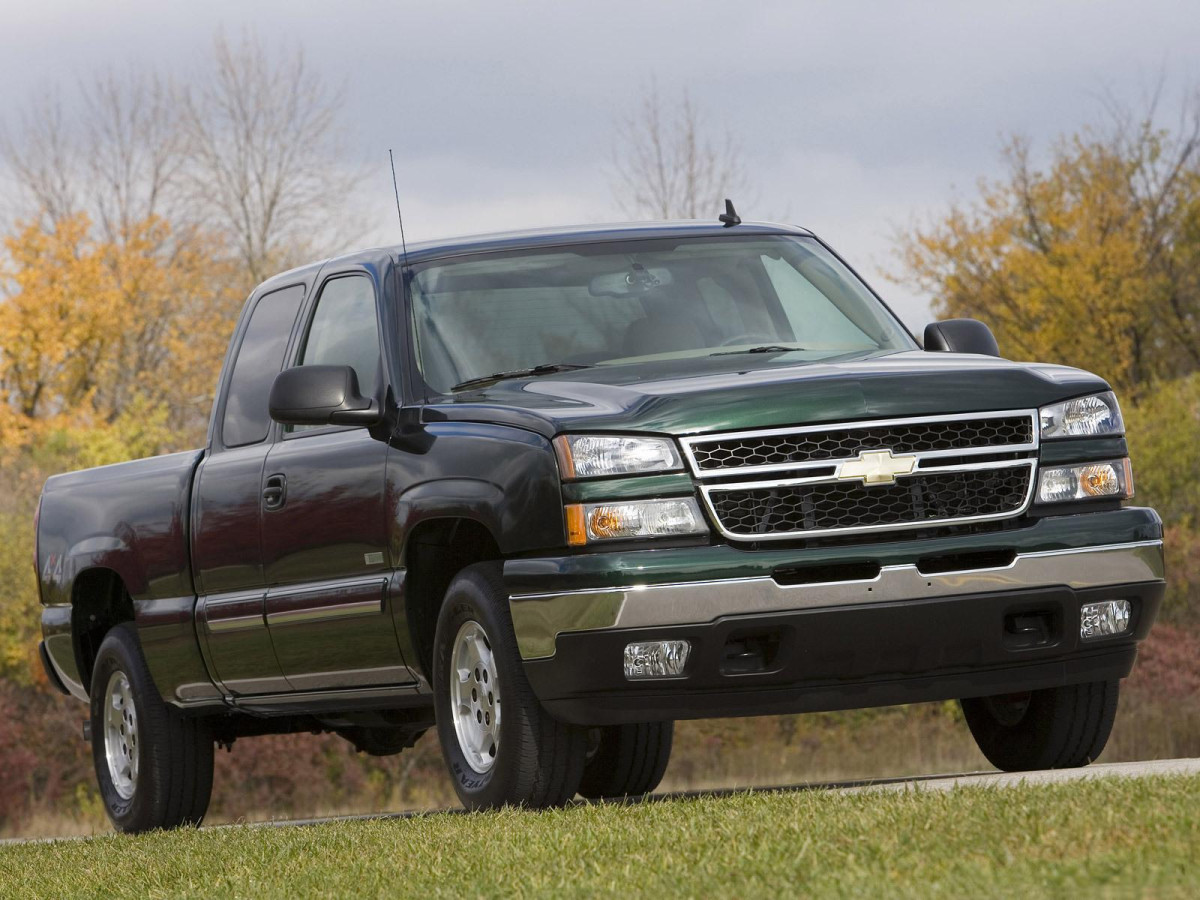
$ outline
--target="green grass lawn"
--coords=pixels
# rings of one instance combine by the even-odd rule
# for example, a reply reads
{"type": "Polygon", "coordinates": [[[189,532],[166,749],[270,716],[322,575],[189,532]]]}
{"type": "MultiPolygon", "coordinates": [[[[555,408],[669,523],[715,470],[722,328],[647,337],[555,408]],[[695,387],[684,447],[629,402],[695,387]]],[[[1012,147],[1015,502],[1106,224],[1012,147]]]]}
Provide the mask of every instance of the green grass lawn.
{"type": "Polygon", "coordinates": [[[922,791],[845,793],[811,791],[663,801],[628,805],[591,805],[538,813],[514,811],[471,815],[431,814],[408,819],[360,821],[282,828],[236,826],[219,829],[0,847],[0,897],[366,897],[408,895],[484,896],[488,895],[785,896],[1200,896],[1200,776],[1115,779],[1010,788],[959,788],[947,793],[922,791]]]}

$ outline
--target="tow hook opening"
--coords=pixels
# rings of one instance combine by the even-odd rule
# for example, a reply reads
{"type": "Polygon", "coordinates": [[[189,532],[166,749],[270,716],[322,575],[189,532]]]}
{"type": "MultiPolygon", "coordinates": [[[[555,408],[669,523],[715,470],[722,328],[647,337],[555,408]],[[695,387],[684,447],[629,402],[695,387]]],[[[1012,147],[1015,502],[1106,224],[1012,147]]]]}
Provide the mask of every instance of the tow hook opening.
{"type": "Polygon", "coordinates": [[[740,675],[760,673],[770,671],[776,664],[781,643],[781,632],[777,629],[771,631],[748,634],[736,634],[727,640],[724,647],[720,669],[722,675],[740,675]]]}
{"type": "Polygon", "coordinates": [[[1004,646],[1011,650],[1021,650],[1054,645],[1059,642],[1062,631],[1062,615],[1060,610],[1054,609],[1044,610],[1021,610],[1007,613],[1004,618],[1004,646]]]}

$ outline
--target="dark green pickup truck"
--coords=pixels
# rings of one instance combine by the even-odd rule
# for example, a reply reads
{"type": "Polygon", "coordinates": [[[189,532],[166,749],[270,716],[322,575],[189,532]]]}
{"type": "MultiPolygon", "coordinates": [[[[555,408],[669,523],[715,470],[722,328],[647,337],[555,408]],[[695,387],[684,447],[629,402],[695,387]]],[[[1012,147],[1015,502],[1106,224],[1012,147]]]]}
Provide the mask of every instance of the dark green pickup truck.
{"type": "Polygon", "coordinates": [[[101,793],[118,828],[134,830],[200,821],[209,800],[213,745],[263,733],[334,730],[368,753],[397,753],[435,724],[460,798],[469,808],[645,793],[663,777],[676,719],[798,712],[958,698],[981,751],[1001,769],[1083,766],[1101,753],[1113,722],[1119,687],[1154,619],[1164,590],[1160,518],[1126,503],[1134,490],[1120,407],[1104,380],[1071,367],[1003,360],[987,327],[967,319],[931,324],[920,345],[836,253],[803,228],[750,224],[671,223],[489,236],[359,253],[279,275],[252,293],[230,345],[204,450],[50,478],[41,500],[37,554],[43,605],[43,658],[53,682],[91,705],[90,727],[101,793]]]}

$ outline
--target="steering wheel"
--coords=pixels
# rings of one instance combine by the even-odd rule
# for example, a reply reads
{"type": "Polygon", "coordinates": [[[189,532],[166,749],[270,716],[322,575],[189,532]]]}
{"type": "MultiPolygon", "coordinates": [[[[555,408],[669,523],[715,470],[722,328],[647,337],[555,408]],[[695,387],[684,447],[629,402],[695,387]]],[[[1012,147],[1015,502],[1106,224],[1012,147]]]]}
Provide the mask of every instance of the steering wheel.
{"type": "Polygon", "coordinates": [[[778,343],[779,339],[758,333],[744,333],[721,341],[718,346],[723,347],[749,343],[778,343]]]}

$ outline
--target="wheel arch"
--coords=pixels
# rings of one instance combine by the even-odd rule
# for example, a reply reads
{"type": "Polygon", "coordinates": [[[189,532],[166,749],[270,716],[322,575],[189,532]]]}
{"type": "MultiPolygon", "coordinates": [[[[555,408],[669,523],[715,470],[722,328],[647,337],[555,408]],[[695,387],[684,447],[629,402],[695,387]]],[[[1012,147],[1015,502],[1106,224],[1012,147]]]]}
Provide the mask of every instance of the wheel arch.
{"type": "Polygon", "coordinates": [[[122,577],[113,569],[95,565],[78,573],[73,581],[71,591],[71,631],[76,663],[85,692],[89,692],[95,659],[105,635],[116,625],[136,620],[133,601],[122,577]]]}
{"type": "Polygon", "coordinates": [[[503,560],[504,555],[495,534],[481,519],[468,516],[445,516],[424,520],[411,531],[405,543],[403,557],[405,569],[403,607],[403,623],[397,622],[401,629],[407,631],[406,654],[411,654],[410,665],[419,668],[426,681],[430,681],[434,636],[437,620],[446,591],[454,577],[465,568],[476,563],[503,560]]]}

